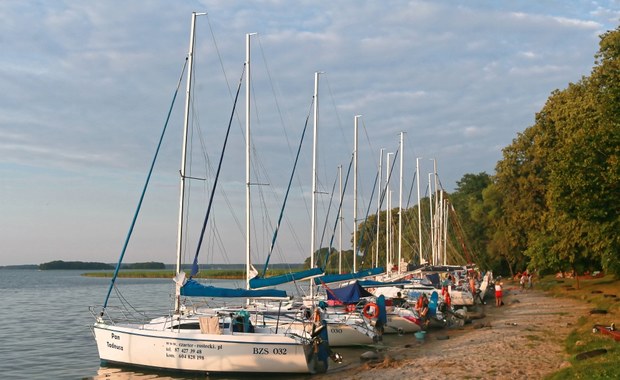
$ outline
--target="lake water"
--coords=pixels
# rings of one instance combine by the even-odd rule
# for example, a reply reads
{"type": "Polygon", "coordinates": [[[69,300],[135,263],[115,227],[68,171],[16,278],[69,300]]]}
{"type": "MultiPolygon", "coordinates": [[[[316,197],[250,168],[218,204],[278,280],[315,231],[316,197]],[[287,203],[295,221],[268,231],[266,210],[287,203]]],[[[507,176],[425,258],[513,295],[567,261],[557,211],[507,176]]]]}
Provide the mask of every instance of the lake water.
{"type": "MultiPolygon", "coordinates": [[[[185,379],[197,377],[177,377],[168,373],[151,373],[143,371],[101,366],[94,338],[90,328],[95,321],[87,307],[103,303],[110,282],[109,278],[94,278],[81,276],[82,271],[45,271],[0,269],[0,319],[4,327],[0,330],[0,375],[6,379],[95,379],[185,379]]],[[[170,295],[174,291],[171,279],[118,279],[119,285],[128,302],[139,308],[148,305],[148,310],[167,310],[170,306],[170,295]]],[[[345,356],[345,363],[356,362],[359,354],[367,349],[337,349],[345,356]]],[[[219,281],[223,285],[232,285],[232,281],[219,281]]],[[[235,280],[234,287],[244,286],[235,280]]],[[[309,376],[296,376],[295,379],[305,379],[309,376]]]]}

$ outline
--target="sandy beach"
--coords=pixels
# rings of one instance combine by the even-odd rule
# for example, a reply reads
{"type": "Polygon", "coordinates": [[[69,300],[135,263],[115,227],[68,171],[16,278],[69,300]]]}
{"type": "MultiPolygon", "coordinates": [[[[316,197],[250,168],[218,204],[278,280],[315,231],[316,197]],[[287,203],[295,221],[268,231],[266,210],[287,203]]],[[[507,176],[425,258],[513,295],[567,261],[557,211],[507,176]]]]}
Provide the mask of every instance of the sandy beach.
{"type": "Polygon", "coordinates": [[[409,379],[413,378],[428,379],[460,378],[467,379],[539,379],[570,364],[564,351],[564,341],[579,318],[589,314],[588,305],[569,299],[551,297],[538,290],[521,290],[517,288],[506,288],[503,307],[496,307],[493,297],[486,298],[487,305],[477,305],[477,312],[482,318],[476,319],[460,328],[447,328],[429,331],[424,342],[418,342],[412,334],[392,338],[389,344],[378,351],[383,360],[359,364],[355,363],[343,368],[332,368],[327,374],[321,375],[320,379],[409,379]]]}

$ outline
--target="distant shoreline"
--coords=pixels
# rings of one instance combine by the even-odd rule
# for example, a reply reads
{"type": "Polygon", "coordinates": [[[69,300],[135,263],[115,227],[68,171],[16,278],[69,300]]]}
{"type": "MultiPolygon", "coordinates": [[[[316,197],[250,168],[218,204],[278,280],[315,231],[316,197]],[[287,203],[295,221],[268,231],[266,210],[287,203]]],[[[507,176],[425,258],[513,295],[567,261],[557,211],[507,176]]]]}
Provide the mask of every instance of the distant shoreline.
{"type": "MultiPolygon", "coordinates": [[[[175,276],[175,270],[151,270],[125,271],[121,270],[118,274],[118,278],[171,278],[175,276]]],[[[242,271],[220,270],[210,270],[200,273],[193,277],[198,278],[223,279],[244,279],[246,274],[242,271]]],[[[81,274],[82,276],[89,277],[111,278],[115,272],[112,271],[101,271],[97,272],[86,272],[81,274]]]]}

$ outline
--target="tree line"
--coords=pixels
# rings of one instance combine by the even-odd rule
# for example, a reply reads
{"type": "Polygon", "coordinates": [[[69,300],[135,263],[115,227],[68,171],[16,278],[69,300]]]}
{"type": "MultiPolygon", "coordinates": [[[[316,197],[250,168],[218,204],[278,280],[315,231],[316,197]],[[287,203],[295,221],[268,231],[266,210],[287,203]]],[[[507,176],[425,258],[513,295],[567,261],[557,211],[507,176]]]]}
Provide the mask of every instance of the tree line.
{"type": "Polygon", "coordinates": [[[620,251],[620,42],[620,28],[601,35],[594,67],[590,75],[568,85],[566,89],[553,92],[542,109],[536,114],[535,123],[517,136],[503,151],[503,158],[496,164],[495,175],[489,177],[483,173],[465,176],[458,184],[456,195],[464,210],[470,234],[489,262],[503,263],[510,272],[526,268],[553,271],[573,271],[578,274],[588,270],[600,270],[620,274],[618,255],[620,251]]]}
{"type": "MultiPolygon", "coordinates": [[[[475,262],[483,268],[499,273],[510,274],[527,269],[548,273],[559,271],[573,271],[577,273],[599,270],[620,275],[620,146],[620,27],[600,36],[599,49],[595,56],[595,64],[590,74],[560,90],[553,91],[543,107],[536,115],[534,124],[515,137],[510,145],[505,147],[492,175],[485,173],[465,174],[452,194],[443,193],[457,212],[450,218],[451,232],[446,245],[448,249],[463,262],[475,262]]],[[[359,247],[363,255],[357,256],[358,268],[385,265],[386,233],[379,228],[379,244],[377,244],[377,218],[376,214],[358,225],[359,247]]],[[[403,210],[403,234],[402,257],[409,262],[418,262],[420,258],[418,223],[427,231],[430,227],[429,202],[428,198],[420,202],[422,220],[418,222],[418,205],[403,210]]],[[[339,254],[333,249],[328,255],[327,270],[332,273],[338,269],[339,254]]],[[[350,272],[354,252],[343,252],[345,272],[350,272]]],[[[315,256],[322,266],[329,250],[321,248],[315,256]]],[[[398,216],[392,220],[392,231],[398,231],[398,216]]],[[[379,223],[386,221],[386,210],[378,215],[379,223]]],[[[423,240],[423,252],[429,249],[430,242],[423,240]]],[[[395,216],[399,210],[392,210],[395,216]]]]}

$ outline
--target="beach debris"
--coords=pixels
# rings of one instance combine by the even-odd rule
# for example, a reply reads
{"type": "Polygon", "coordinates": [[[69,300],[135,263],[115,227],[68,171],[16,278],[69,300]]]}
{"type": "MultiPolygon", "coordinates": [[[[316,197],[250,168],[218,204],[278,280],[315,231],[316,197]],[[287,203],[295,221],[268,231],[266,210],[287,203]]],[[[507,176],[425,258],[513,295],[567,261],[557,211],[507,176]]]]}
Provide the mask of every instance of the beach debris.
{"type": "Polygon", "coordinates": [[[471,311],[467,313],[467,318],[470,319],[481,319],[485,317],[486,315],[481,311],[471,311]]]}
{"type": "Polygon", "coordinates": [[[426,331],[421,330],[414,333],[415,337],[417,341],[422,342],[424,341],[426,335],[426,331]]]}
{"type": "Polygon", "coordinates": [[[474,324],[471,326],[475,329],[478,329],[487,327],[490,328],[492,327],[490,322],[483,322],[485,323],[480,323],[474,324]]]}
{"type": "Polygon", "coordinates": [[[360,355],[360,361],[365,362],[374,362],[383,360],[383,358],[381,354],[377,352],[373,351],[366,351],[360,355]]]}
{"type": "Polygon", "coordinates": [[[362,367],[368,369],[375,368],[393,368],[397,366],[398,362],[398,361],[388,355],[387,355],[380,360],[365,363],[362,367]]]}
{"type": "Polygon", "coordinates": [[[561,369],[571,367],[572,365],[569,361],[565,361],[561,363],[559,367],[561,369]]]}
{"type": "Polygon", "coordinates": [[[607,310],[601,309],[592,309],[591,311],[590,309],[590,314],[607,314],[607,310]]]}
{"type": "Polygon", "coordinates": [[[603,348],[599,349],[597,349],[589,351],[584,352],[576,355],[575,358],[577,360],[584,360],[593,357],[601,355],[607,353],[607,349],[603,348]]]}

